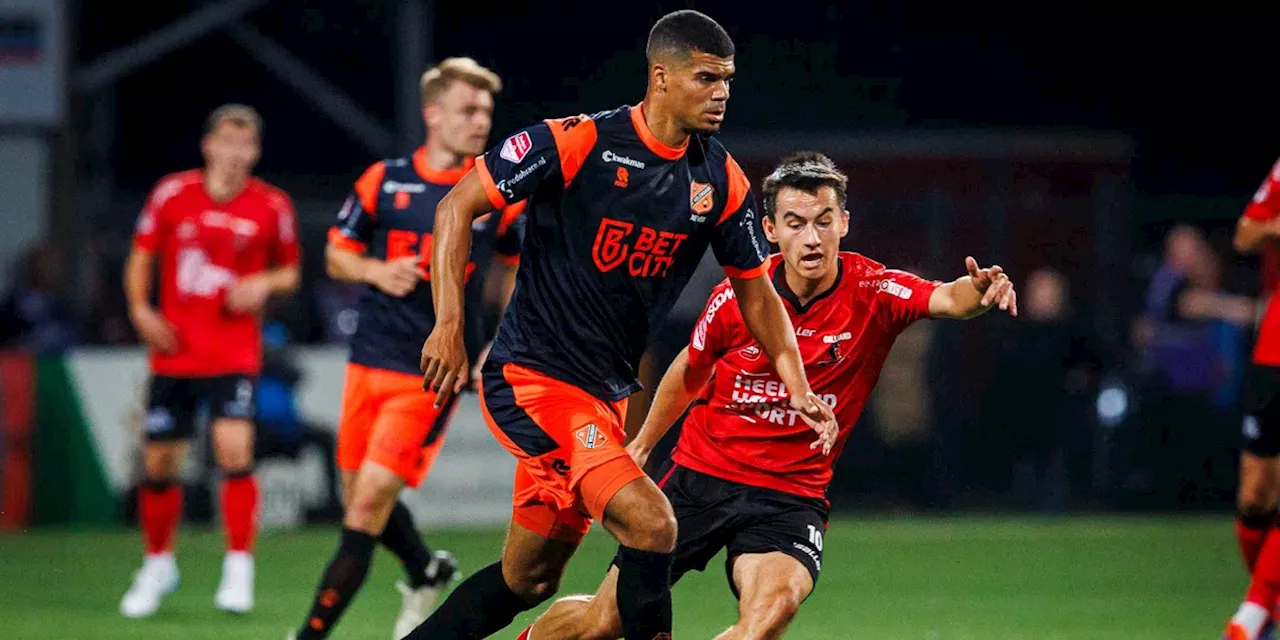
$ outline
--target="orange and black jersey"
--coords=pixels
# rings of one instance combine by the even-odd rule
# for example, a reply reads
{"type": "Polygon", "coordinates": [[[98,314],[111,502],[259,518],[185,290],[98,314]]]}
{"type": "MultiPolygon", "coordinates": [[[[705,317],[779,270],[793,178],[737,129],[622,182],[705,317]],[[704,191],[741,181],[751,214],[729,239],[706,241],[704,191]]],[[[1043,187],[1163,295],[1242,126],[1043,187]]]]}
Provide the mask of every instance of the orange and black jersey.
{"type": "Polygon", "coordinates": [[[730,277],[763,276],[767,246],[763,237],[755,198],[742,171],[717,139],[694,135],[683,148],[669,148],[652,135],[638,105],[601,113],[547,121],[519,131],[481,157],[475,165],[490,201],[496,209],[527,198],[527,227],[516,287],[487,362],[519,364],[575,385],[608,402],[624,398],[640,388],[635,374],[651,329],[664,319],[709,246],[730,277]]]}
{"type": "MultiPolygon", "coordinates": [[[[369,367],[418,374],[421,347],[434,326],[435,318],[429,279],[430,261],[435,214],[438,203],[473,165],[472,160],[459,169],[444,171],[432,169],[426,161],[425,150],[420,148],[410,157],[379,161],[368,168],[357,181],[329,233],[329,241],[337,246],[385,260],[416,256],[429,278],[404,298],[391,297],[371,285],[366,286],[358,304],[358,325],[351,342],[351,362],[369,367]]],[[[496,254],[509,261],[518,259],[523,224],[523,203],[517,203],[476,222],[483,232],[476,234],[473,256],[496,254]]],[[[474,262],[467,265],[468,277],[475,268],[474,262]]]]}

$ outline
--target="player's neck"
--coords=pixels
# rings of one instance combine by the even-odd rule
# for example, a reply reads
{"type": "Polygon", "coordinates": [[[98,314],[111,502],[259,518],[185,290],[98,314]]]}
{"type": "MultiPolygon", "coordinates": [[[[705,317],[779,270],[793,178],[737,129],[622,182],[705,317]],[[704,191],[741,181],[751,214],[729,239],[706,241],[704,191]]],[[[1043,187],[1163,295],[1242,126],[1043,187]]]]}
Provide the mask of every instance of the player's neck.
{"type": "Polygon", "coordinates": [[[837,269],[832,269],[830,273],[818,279],[808,279],[801,276],[790,269],[785,269],[785,276],[787,285],[795,296],[796,300],[803,305],[808,303],[815,298],[829,291],[835,284],[838,274],[837,269]]]}
{"type": "Polygon", "coordinates": [[[440,144],[433,144],[429,137],[424,147],[426,152],[425,154],[429,168],[439,171],[446,171],[456,169],[462,166],[466,160],[465,156],[449,150],[440,144]]]}
{"type": "Polygon", "coordinates": [[[230,201],[240,194],[246,186],[248,179],[247,175],[230,174],[205,170],[203,176],[203,183],[206,191],[212,200],[219,203],[230,201]]]}
{"type": "Polygon", "coordinates": [[[660,101],[651,95],[647,95],[641,105],[641,113],[648,128],[655,138],[666,146],[675,149],[683,147],[690,138],[689,132],[679,125],[675,117],[660,106],[660,101]]]}

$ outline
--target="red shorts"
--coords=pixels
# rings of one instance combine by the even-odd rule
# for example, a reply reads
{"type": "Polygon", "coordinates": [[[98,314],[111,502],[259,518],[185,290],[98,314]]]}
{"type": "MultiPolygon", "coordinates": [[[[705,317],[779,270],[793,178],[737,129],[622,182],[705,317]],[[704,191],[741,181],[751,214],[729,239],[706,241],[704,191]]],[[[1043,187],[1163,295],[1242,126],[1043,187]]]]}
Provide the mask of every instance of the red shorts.
{"type": "Polygon", "coordinates": [[[367,459],[395,472],[410,487],[417,487],[426,476],[444,441],[445,429],[457,403],[452,401],[440,411],[434,408],[435,393],[422,390],[421,376],[349,363],[347,367],[337,442],[337,465],[343,471],[356,471],[367,459]]]}
{"type": "Polygon", "coordinates": [[[646,475],[624,449],[626,401],[605,402],[574,386],[510,362],[500,368],[487,366],[482,378],[481,410],[496,439],[518,459],[514,483],[513,522],[544,537],[574,543],[580,542],[594,520],[602,518],[607,504],[623,486],[646,475]]]}

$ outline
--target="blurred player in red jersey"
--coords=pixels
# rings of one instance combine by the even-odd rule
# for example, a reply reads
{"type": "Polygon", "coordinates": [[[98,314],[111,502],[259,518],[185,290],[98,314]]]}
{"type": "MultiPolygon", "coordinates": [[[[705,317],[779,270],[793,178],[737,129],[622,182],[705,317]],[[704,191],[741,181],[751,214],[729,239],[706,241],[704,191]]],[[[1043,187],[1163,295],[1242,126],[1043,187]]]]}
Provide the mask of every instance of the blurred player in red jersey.
{"type": "Polygon", "coordinates": [[[1278,161],[1239,219],[1233,243],[1239,253],[1262,253],[1264,293],[1271,297],[1261,321],[1246,386],[1243,434],[1245,441],[1240,460],[1236,529],[1238,542],[1251,578],[1246,598],[1228,624],[1224,637],[1233,640],[1253,640],[1273,627],[1271,623],[1280,593],[1280,536],[1275,535],[1277,501],[1280,497],[1280,466],[1277,462],[1280,451],[1280,297],[1275,296],[1280,273],[1280,165],[1278,161]]]}
{"type": "MultiPolygon", "coordinates": [[[[966,260],[968,275],[944,284],[890,269],[860,254],[838,251],[847,230],[846,178],[825,155],[806,152],[785,159],[763,183],[765,235],[782,250],[771,259],[771,279],[787,306],[813,390],[832,406],[841,429],[833,456],[822,456],[809,447],[809,431],[788,406],[786,389],[745,326],[734,290],[724,282],[715,288],[685,350],[679,354],[663,378],[643,427],[626,449],[642,466],[653,448],[692,403],[675,451],[660,476],[662,489],[670,499],[679,524],[672,583],[691,570],[701,571],[721,549],[728,549],[726,569],[732,591],[739,601],[739,621],[719,639],[779,638],[819,578],[829,506],[825,498],[834,462],[870,395],[895,338],[914,321],[924,318],[973,318],[995,306],[1017,315],[1016,295],[1011,282],[998,266],[981,270],[972,258],[966,260]]],[[[620,637],[616,560],[595,596],[573,596],[559,601],[521,635],[521,640],[612,639],[620,637]]]]}
{"type": "Polygon", "coordinates": [[[198,407],[207,404],[215,460],[222,470],[221,507],[228,548],[214,605],[223,610],[240,613],[253,609],[253,555],[259,492],[253,473],[253,423],[257,378],[261,364],[261,314],[269,296],[293,292],[299,284],[299,252],[293,203],[283,191],[250,175],[261,154],[262,119],[253,108],[235,104],[219,107],[208,118],[201,144],[205,167],[165,176],[153,189],[138,222],[133,249],[125,268],[124,282],[132,323],[149,349],[152,377],[145,419],[145,480],[139,491],[139,514],[146,546],[144,563],[119,608],[129,618],[153,615],[165,595],[177,587],[179,576],[173,553],[173,538],[182,513],[182,495],[178,475],[188,440],[194,436],[198,407]],[[157,266],[160,279],[159,310],[151,305],[152,273],[157,266]]]}
{"type": "Polygon", "coordinates": [[[785,307],[767,277],[766,248],[750,183],[732,157],[714,137],[724,119],[734,65],[734,42],[716,21],[693,10],[664,15],[651,29],[647,48],[648,86],[643,102],[595,114],[550,120],[522,129],[488,151],[439,205],[431,270],[437,322],[421,351],[424,382],[442,405],[465,384],[470,370],[463,338],[463,286],[474,217],[525,199],[527,223],[516,287],[481,375],[482,409],[491,432],[517,459],[511,524],[501,560],[470,575],[409,639],[485,638],[556,592],[567,563],[596,519],[620,543],[618,587],[621,625],[628,640],[669,640],[671,632],[670,569],[677,532],[669,501],[623,448],[626,399],[639,388],[636,372],[652,327],[662,322],[709,246],[729,277],[749,331],[758,337],[764,357],[774,361],[795,409],[825,455],[837,432],[831,410],[810,389],[785,307]]]}
{"type": "MultiPolygon", "coordinates": [[[[454,403],[435,408],[433,395],[423,392],[417,356],[435,321],[427,270],[437,204],[483,153],[491,127],[495,95],[502,89],[499,76],[469,58],[450,58],[424,73],[421,80],[422,115],[428,132],[425,144],[408,157],[378,161],[361,175],[331,230],[326,251],[328,274],[337,280],[367,284],[360,301],[358,329],[352,338],[336,449],[346,510],[340,544],[321,579],[310,611],[296,638],[326,638],[361,586],[371,565],[375,543],[380,542],[398,556],[407,574],[407,583],[397,585],[404,596],[393,637],[401,638],[426,619],[440,593],[456,574],[456,561],[449,553],[427,549],[406,506],[397,500],[402,488],[419,486],[440,451],[454,403]]],[[[476,234],[494,249],[473,251],[473,260],[494,253],[500,258],[491,277],[504,284],[503,298],[508,298],[520,246],[520,203],[486,219],[493,232],[476,234]]]]}

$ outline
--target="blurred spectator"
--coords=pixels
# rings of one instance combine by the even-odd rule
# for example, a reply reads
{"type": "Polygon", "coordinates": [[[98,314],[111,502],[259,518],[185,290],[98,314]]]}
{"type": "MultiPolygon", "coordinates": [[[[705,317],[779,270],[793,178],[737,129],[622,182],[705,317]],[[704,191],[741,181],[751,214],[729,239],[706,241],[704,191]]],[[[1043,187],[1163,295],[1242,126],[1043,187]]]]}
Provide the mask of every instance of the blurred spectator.
{"type": "Polygon", "coordinates": [[[1186,506],[1219,501],[1224,490],[1229,502],[1230,486],[1224,486],[1216,460],[1232,447],[1226,436],[1234,433],[1239,382],[1242,372],[1245,328],[1252,324],[1255,303],[1250,298],[1228,294],[1221,289],[1221,265],[1201,231],[1185,225],[1173,228],[1166,238],[1164,259],[1149,283],[1141,316],[1135,321],[1134,339],[1142,358],[1141,435],[1134,458],[1151,473],[1145,481],[1140,474],[1131,479],[1134,490],[1153,492],[1160,506],[1186,506]]]}
{"type": "Polygon", "coordinates": [[[126,299],[124,294],[122,276],[128,251],[119,251],[119,247],[128,247],[129,243],[113,235],[105,229],[96,228],[91,232],[86,259],[89,265],[89,278],[87,315],[91,320],[84,328],[84,340],[90,344],[107,345],[125,345],[138,343],[137,336],[129,319],[126,299]]]}
{"type": "Polygon", "coordinates": [[[1001,331],[993,377],[982,403],[983,429],[1005,449],[1000,453],[1013,461],[1009,485],[1019,507],[1056,511],[1065,509],[1074,484],[1081,484],[1084,479],[1069,477],[1067,461],[1071,450],[1087,455],[1091,432],[1093,400],[1105,363],[1098,341],[1070,304],[1069,282],[1054,269],[1042,268],[1027,275],[1020,302],[1022,315],[1014,320],[998,318],[1007,324],[1001,331]]]}
{"type": "Polygon", "coordinates": [[[24,258],[17,272],[17,279],[9,288],[0,304],[0,347],[21,349],[36,354],[45,354],[61,352],[78,344],[80,340],[79,321],[67,293],[65,260],[61,250],[51,244],[41,244],[32,249],[24,258]]]}

